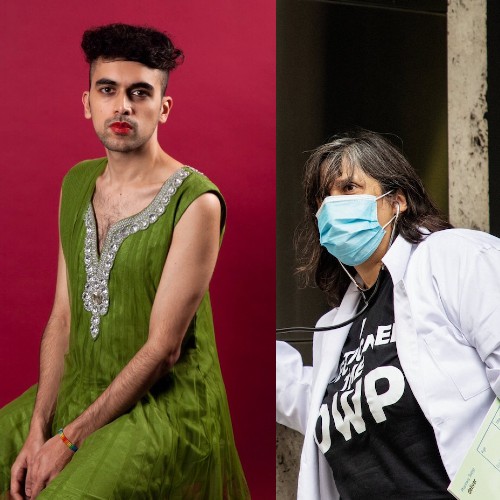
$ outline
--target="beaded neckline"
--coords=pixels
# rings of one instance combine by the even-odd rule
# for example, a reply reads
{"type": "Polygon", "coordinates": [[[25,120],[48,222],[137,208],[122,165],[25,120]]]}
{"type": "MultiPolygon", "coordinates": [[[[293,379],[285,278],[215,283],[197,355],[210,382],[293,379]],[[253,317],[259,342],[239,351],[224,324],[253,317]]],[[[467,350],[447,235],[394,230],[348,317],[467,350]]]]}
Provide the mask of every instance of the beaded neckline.
{"type": "Polygon", "coordinates": [[[99,334],[100,320],[108,311],[110,303],[108,286],[110,273],[117,253],[123,241],[130,235],[146,229],[157,220],[165,211],[172,197],[183,182],[195,169],[183,167],[172,174],[166,181],[148,206],[138,213],[117,222],[110,227],[104,241],[100,257],[98,253],[98,240],[95,214],[91,199],[84,217],[86,231],[84,253],[84,259],[87,278],[82,297],[85,309],[91,313],[90,333],[94,341],[99,334]]]}

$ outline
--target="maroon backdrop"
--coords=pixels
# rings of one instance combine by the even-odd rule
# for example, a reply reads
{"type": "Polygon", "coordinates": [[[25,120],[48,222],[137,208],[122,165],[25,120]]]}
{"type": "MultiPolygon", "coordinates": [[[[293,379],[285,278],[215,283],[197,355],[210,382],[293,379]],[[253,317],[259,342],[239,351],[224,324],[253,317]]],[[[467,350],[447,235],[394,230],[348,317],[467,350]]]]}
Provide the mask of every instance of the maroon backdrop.
{"type": "Polygon", "coordinates": [[[48,2],[7,2],[1,9],[0,75],[2,156],[0,172],[0,407],[36,381],[40,335],[49,314],[54,290],[57,255],[57,210],[61,178],[70,167],[82,159],[103,156],[103,149],[94,134],[91,123],[83,118],[80,93],[87,88],[88,71],[79,46],[82,31],[88,27],[113,22],[149,24],[169,33],[186,54],[185,62],[171,76],[168,92],[174,99],[174,107],[167,123],[160,129],[160,140],[165,149],[176,158],[205,172],[221,189],[228,203],[228,226],[211,290],[220,359],[227,389],[237,444],[253,497],[260,499],[275,498],[274,396],[275,235],[275,4],[267,0],[241,2],[234,0],[167,0],[143,3],[121,0],[74,2],[55,0],[48,2]]]}

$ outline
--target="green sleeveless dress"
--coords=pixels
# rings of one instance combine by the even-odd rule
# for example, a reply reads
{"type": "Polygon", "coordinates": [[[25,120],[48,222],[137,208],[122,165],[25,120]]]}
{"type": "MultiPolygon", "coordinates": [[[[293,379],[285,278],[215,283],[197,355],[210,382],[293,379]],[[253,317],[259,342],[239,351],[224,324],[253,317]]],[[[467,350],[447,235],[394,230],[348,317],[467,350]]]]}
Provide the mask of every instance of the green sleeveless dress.
{"type": "MultiPolygon", "coordinates": [[[[89,436],[65,468],[37,498],[51,499],[244,499],[250,497],[235,446],[227,401],[216,349],[209,296],[207,292],[188,328],[178,363],[131,410],[89,436]]],[[[189,167],[184,167],[169,178],[149,206],[138,214],[118,222],[110,228],[100,255],[97,249],[96,223],[91,202],[96,180],[107,165],[106,158],[79,163],[67,174],[63,182],[60,224],[61,240],[68,270],[68,285],[71,307],[70,341],[52,429],[54,434],[84,411],[105,389],[146,341],[151,310],[176,223],[190,204],[203,193],[212,192],[220,198],[225,219],[224,202],[217,188],[204,175],[189,167]]],[[[36,391],[36,385],[0,411],[0,492],[8,490],[10,478],[9,470],[27,435],[36,391]]]]}

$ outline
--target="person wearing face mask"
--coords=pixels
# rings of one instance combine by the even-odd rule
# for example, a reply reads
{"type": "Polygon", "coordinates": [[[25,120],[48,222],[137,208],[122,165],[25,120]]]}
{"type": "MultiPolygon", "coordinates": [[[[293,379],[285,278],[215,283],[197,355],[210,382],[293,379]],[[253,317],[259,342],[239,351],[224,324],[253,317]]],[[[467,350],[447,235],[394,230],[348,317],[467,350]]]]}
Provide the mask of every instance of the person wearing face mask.
{"type": "Polygon", "coordinates": [[[334,308],[317,321],[318,329],[349,323],[340,328],[316,332],[313,341],[313,367],[303,366],[300,354],[286,342],[277,342],[277,422],[305,434],[298,484],[298,499],[439,499],[454,498],[446,491],[492,402],[500,391],[500,240],[483,232],[453,228],[441,215],[427,195],[420,179],[401,153],[380,135],[365,130],[334,137],[332,141],[315,150],[307,162],[305,175],[306,215],[298,247],[301,251],[299,270],[306,284],[318,285],[334,308]]]}

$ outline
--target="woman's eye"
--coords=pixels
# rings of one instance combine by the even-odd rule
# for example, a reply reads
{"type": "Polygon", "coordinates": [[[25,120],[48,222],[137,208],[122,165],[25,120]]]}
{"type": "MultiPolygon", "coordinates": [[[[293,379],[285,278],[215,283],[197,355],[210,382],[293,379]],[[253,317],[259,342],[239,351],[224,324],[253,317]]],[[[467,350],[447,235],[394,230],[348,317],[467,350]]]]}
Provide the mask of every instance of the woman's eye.
{"type": "Polygon", "coordinates": [[[356,185],[352,183],[348,183],[344,188],[345,191],[348,192],[354,191],[356,189],[356,185]]]}

